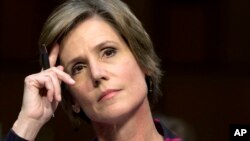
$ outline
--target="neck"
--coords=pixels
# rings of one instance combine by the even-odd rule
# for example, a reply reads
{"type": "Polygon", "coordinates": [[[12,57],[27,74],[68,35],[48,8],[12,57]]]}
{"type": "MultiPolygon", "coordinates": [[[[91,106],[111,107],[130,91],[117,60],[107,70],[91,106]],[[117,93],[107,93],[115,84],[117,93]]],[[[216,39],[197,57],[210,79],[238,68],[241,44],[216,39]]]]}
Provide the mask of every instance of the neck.
{"type": "Polygon", "coordinates": [[[163,141],[163,137],[158,133],[153,121],[153,119],[150,110],[149,104],[147,99],[145,99],[143,103],[131,114],[123,120],[118,122],[112,123],[99,123],[93,122],[93,125],[97,135],[98,139],[98,141],[148,141],[163,141]]]}

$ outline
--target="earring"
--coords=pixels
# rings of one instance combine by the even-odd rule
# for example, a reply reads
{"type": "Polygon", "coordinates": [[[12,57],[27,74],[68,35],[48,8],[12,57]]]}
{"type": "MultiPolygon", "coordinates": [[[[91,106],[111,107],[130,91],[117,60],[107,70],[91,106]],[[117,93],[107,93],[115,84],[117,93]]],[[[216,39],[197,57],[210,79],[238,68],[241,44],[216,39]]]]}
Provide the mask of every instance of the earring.
{"type": "Polygon", "coordinates": [[[72,105],[72,108],[75,113],[80,113],[80,107],[76,105],[72,105]]]}
{"type": "Polygon", "coordinates": [[[152,94],[153,92],[153,84],[152,80],[150,76],[146,76],[146,82],[148,89],[148,94],[152,94]]]}

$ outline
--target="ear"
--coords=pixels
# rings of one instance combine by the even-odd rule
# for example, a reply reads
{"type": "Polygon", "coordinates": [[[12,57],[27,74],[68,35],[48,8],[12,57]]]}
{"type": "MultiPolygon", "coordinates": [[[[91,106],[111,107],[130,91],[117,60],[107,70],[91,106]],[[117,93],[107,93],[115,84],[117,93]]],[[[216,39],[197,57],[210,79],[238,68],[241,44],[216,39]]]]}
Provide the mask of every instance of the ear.
{"type": "Polygon", "coordinates": [[[80,105],[78,103],[74,103],[76,104],[72,105],[72,110],[76,113],[80,113],[81,109],[80,110],[80,105]]]}

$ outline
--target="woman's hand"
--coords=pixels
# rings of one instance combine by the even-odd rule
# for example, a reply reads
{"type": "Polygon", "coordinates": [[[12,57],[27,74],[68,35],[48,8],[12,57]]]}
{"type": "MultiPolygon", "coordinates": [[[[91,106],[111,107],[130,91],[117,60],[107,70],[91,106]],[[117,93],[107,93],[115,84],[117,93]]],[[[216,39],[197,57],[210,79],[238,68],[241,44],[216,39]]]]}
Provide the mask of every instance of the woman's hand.
{"type": "Polygon", "coordinates": [[[24,93],[22,106],[21,111],[16,122],[15,123],[12,129],[20,136],[28,140],[34,140],[38,132],[43,125],[51,118],[55,111],[58,105],[61,100],[61,86],[60,88],[61,81],[69,85],[73,85],[75,82],[68,74],[63,71],[63,67],[61,66],[54,67],[59,53],[59,46],[57,43],[53,48],[49,57],[50,63],[51,68],[47,69],[48,70],[43,70],[39,73],[30,75],[25,78],[24,93]]]}

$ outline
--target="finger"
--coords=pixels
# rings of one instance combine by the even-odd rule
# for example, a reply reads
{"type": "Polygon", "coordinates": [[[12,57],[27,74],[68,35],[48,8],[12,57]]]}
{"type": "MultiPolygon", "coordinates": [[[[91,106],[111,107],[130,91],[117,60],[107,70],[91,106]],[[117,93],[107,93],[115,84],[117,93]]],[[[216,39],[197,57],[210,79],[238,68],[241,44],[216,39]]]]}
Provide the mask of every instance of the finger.
{"type": "Polygon", "coordinates": [[[57,42],[52,48],[51,52],[49,56],[50,64],[50,66],[55,66],[59,53],[59,45],[57,42]]]}
{"type": "MultiPolygon", "coordinates": [[[[62,70],[64,70],[63,66],[59,65],[61,66],[58,66],[55,68],[60,69],[58,70],[65,72],[62,70]]],[[[59,82],[61,85],[61,80],[59,82]]]]}
{"type": "Polygon", "coordinates": [[[60,88],[61,81],[57,79],[59,78],[57,77],[56,73],[53,72],[52,74],[51,72],[49,76],[52,78],[50,78],[53,84],[54,90],[54,97],[57,101],[61,101],[61,86],[60,88]]]}
{"type": "Polygon", "coordinates": [[[57,66],[59,67],[53,67],[48,70],[45,71],[47,72],[51,71],[55,72],[59,80],[60,80],[70,85],[73,85],[75,82],[70,75],[66,73],[63,71],[63,67],[61,66],[57,66]]]}
{"type": "Polygon", "coordinates": [[[51,104],[53,112],[53,116],[57,108],[59,103],[57,102],[59,101],[54,100],[51,104]]]}
{"type": "Polygon", "coordinates": [[[51,103],[53,100],[54,95],[55,91],[54,88],[53,83],[50,76],[41,76],[37,78],[38,84],[39,82],[39,87],[41,88],[43,88],[39,90],[42,90],[44,88],[47,90],[46,96],[51,103]]]}

